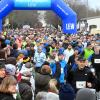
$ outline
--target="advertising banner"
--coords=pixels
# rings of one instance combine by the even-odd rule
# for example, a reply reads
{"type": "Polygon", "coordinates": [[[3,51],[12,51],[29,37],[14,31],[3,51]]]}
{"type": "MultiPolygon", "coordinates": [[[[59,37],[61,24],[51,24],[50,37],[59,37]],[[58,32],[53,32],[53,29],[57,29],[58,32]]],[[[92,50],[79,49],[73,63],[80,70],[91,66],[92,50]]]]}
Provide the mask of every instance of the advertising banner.
{"type": "Polygon", "coordinates": [[[33,8],[31,7],[36,8],[46,8],[51,7],[51,0],[15,0],[14,4],[15,8],[21,7],[28,8],[33,8]]]}
{"type": "MultiPolygon", "coordinates": [[[[77,27],[76,29],[77,23],[77,16],[75,12],[62,0],[1,0],[0,3],[0,18],[2,22],[2,19],[6,16],[13,10],[51,10],[55,12],[61,19],[62,21],[62,25],[63,33],[64,33],[68,34],[67,33],[71,34],[73,33],[77,33],[77,27]]],[[[0,29],[2,29],[2,26],[0,22],[0,29]]]]}
{"type": "Polygon", "coordinates": [[[53,0],[51,1],[53,1],[52,4],[52,8],[55,12],[58,16],[59,15],[62,20],[62,29],[65,34],[77,33],[77,27],[76,29],[77,23],[77,16],[75,12],[67,5],[62,1],[64,0],[57,0],[59,1],[53,0]]]}
{"type": "Polygon", "coordinates": [[[77,33],[77,20],[75,19],[78,19],[74,17],[76,16],[69,16],[71,17],[67,17],[64,21],[63,19],[62,28],[64,33],[67,34],[73,34],[77,33]]]}

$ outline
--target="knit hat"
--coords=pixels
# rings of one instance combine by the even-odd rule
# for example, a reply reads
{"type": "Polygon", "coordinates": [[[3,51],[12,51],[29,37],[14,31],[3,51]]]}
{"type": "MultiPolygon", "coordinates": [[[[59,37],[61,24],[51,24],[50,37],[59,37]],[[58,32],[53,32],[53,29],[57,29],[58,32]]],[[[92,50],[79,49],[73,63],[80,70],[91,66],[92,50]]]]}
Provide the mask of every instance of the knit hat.
{"type": "Polygon", "coordinates": [[[32,63],[28,62],[25,64],[24,63],[21,70],[22,78],[22,79],[26,80],[30,80],[31,74],[32,76],[33,67],[32,63]]]}
{"type": "Polygon", "coordinates": [[[25,57],[24,54],[20,53],[17,58],[17,60],[23,59],[25,57]]]}
{"type": "Polygon", "coordinates": [[[86,88],[79,90],[76,96],[76,100],[96,100],[96,94],[91,90],[87,88],[86,88]]]}
{"type": "Polygon", "coordinates": [[[16,67],[15,66],[11,64],[7,64],[6,66],[5,64],[5,69],[7,74],[10,75],[15,75],[16,71],[16,67]]]}
{"type": "Polygon", "coordinates": [[[30,61],[30,58],[28,57],[24,57],[23,59],[23,63],[26,63],[30,61]]]}
{"type": "Polygon", "coordinates": [[[10,40],[5,40],[5,44],[7,45],[10,45],[10,40]]]}

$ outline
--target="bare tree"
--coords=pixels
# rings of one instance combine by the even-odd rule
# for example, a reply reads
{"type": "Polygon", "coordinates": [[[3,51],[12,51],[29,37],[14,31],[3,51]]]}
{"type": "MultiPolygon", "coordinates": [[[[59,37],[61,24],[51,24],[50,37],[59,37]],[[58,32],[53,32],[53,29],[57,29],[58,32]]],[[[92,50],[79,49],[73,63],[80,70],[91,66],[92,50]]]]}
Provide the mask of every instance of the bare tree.
{"type": "Polygon", "coordinates": [[[38,12],[36,11],[14,11],[8,16],[10,20],[10,24],[17,24],[20,28],[20,26],[28,24],[29,25],[32,27],[34,27],[35,24],[38,23],[38,12]]]}
{"type": "Polygon", "coordinates": [[[47,11],[45,14],[45,20],[47,24],[51,24],[52,25],[56,28],[58,28],[58,25],[61,25],[61,20],[58,15],[57,15],[53,12],[51,11],[47,11]]]}
{"type": "Polygon", "coordinates": [[[91,17],[96,16],[100,16],[100,11],[98,8],[97,10],[90,8],[90,6],[88,4],[88,0],[65,0],[66,4],[67,2],[71,8],[77,13],[78,19],[79,20],[82,18],[91,17]]]}

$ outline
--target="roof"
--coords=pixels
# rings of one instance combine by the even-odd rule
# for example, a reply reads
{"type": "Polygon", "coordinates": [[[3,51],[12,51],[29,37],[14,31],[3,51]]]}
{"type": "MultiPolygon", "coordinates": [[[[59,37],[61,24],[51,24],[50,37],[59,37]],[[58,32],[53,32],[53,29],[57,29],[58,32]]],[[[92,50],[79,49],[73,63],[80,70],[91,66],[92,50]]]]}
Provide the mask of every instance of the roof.
{"type": "Polygon", "coordinates": [[[100,18],[100,16],[93,16],[95,17],[90,17],[79,19],[82,20],[87,20],[91,19],[100,18]]]}

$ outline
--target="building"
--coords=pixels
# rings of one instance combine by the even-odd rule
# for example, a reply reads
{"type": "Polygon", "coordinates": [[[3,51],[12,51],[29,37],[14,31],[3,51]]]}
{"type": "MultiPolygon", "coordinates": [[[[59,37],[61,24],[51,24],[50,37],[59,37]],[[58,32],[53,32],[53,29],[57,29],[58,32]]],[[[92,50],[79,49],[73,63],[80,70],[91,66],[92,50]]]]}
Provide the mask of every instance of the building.
{"type": "Polygon", "coordinates": [[[87,31],[88,31],[92,34],[99,33],[100,35],[100,16],[96,16],[94,17],[82,18],[79,22],[79,24],[80,30],[87,31]]]}

